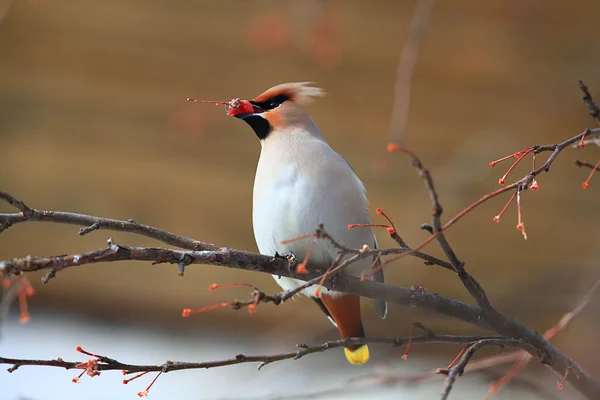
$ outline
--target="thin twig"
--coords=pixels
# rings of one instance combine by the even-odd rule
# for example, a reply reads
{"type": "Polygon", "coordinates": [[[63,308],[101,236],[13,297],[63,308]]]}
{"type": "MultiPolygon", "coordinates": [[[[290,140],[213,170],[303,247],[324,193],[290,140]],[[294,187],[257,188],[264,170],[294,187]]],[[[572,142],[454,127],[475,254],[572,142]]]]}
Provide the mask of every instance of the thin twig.
{"type": "Polygon", "coordinates": [[[193,250],[217,250],[221,248],[213,244],[199,241],[169,232],[150,226],[136,223],[132,220],[126,221],[104,218],[81,214],[67,212],[49,211],[35,209],[29,207],[24,203],[8,193],[0,191],[0,199],[18,208],[21,212],[17,214],[4,213],[0,213],[0,232],[13,225],[26,222],[48,222],[81,226],[86,228],[79,234],[84,234],[94,230],[105,230],[127,232],[148,237],[176,247],[193,250]]]}
{"type": "Polygon", "coordinates": [[[600,167],[596,167],[596,165],[588,162],[586,161],[575,160],[575,165],[578,167],[583,167],[587,168],[594,169],[597,171],[600,171],[600,167]]]}
{"type": "MultiPolygon", "coordinates": [[[[551,340],[561,331],[565,329],[582,310],[586,307],[598,288],[600,288],[600,280],[598,280],[592,287],[580,300],[573,310],[563,315],[557,324],[546,331],[542,336],[547,340],[551,340]]],[[[528,365],[532,358],[530,354],[526,352],[517,352],[517,354],[521,356],[504,376],[490,386],[488,399],[491,399],[493,395],[499,392],[514,376],[528,365]]]]}
{"type": "MultiPolygon", "coordinates": [[[[143,365],[123,363],[114,359],[98,355],[98,371],[118,370],[125,371],[129,374],[138,372],[155,371],[167,372],[186,369],[206,369],[245,363],[261,363],[259,367],[278,361],[292,359],[296,360],[304,356],[350,345],[365,344],[387,344],[395,347],[406,345],[410,339],[413,343],[455,343],[462,344],[476,341],[493,339],[498,340],[510,341],[510,339],[498,337],[488,337],[480,335],[467,336],[451,335],[427,335],[410,338],[406,337],[393,338],[387,337],[372,337],[352,338],[329,341],[316,346],[298,345],[299,349],[294,351],[269,355],[247,355],[239,354],[232,358],[217,361],[195,362],[178,362],[168,361],[162,364],[143,365]]],[[[11,364],[10,373],[22,366],[45,366],[69,369],[76,369],[85,362],[77,361],[65,361],[61,359],[45,360],[23,359],[0,357],[0,364],[11,364]]],[[[526,348],[523,344],[520,348],[526,348]]]]}
{"type": "Polygon", "coordinates": [[[404,135],[406,129],[410,107],[411,87],[414,67],[417,59],[422,40],[426,31],[430,14],[434,4],[434,0],[417,0],[411,21],[409,35],[401,54],[396,73],[396,81],[394,87],[394,100],[392,110],[392,115],[390,125],[390,142],[396,143],[400,143],[404,135]]]}
{"type": "MultiPolygon", "coordinates": [[[[552,151],[552,153],[548,158],[544,164],[519,180],[485,195],[462,210],[446,222],[441,228],[426,239],[422,243],[408,251],[402,253],[394,257],[389,258],[382,263],[382,267],[387,265],[424,248],[428,244],[437,239],[440,234],[445,231],[469,213],[482,204],[504,193],[517,190],[521,191],[526,190],[530,187],[536,177],[543,172],[549,172],[551,166],[559,153],[569,146],[580,141],[585,134],[588,137],[600,137],[600,128],[594,128],[596,129],[586,130],[579,134],[568,139],[563,142],[549,145],[534,146],[533,154],[552,151]]],[[[391,146],[392,151],[400,151],[408,154],[414,157],[414,155],[401,147],[391,146]]]]}
{"type": "Polygon", "coordinates": [[[599,122],[600,122],[600,110],[594,101],[587,87],[582,80],[578,80],[578,84],[580,89],[583,94],[582,100],[585,106],[588,108],[589,114],[599,122]]]}
{"type": "MultiPolygon", "coordinates": [[[[443,226],[441,222],[442,208],[430,174],[417,157],[409,151],[399,147],[392,147],[393,150],[405,153],[412,157],[414,166],[422,179],[429,194],[433,208],[432,213],[432,222],[433,234],[415,249],[419,250],[425,245],[435,239],[451,263],[462,283],[482,310],[481,318],[493,327],[494,331],[504,336],[519,338],[535,348],[549,350],[555,347],[533,330],[500,312],[493,307],[482,287],[472,275],[468,273],[445,237],[443,231],[477,206],[497,195],[511,189],[522,190],[527,189],[537,175],[543,172],[548,172],[551,165],[561,151],[573,143],[587,136],[600,134],[600,129],[586,131],[558,144],[543,146],[535,146],[533,151],[535,154],[546,151],[553,151],[543,165],[512,185],[498,190],[484,197],[466,208],[443,226]]],[[[540,362],[550,365],[555,373],[562,375],[567,368],[573,368],[573,361],[563,353],[551,351],[545,354],[540,362]]],[[[581,380],[570,379],[570,383],[576,387],[582,387],[581,380]]],[[[598,385],[593,389],[600,398],[600,383],[596,381],[598,385]]],[[[397,259],[409,253],[403,253],[391,259],[397,259]]],[[[586,379],[594,380],[589,374],[586,379]]],[[[577,364],[576,369],[582,368],[577,364]]]]}
{"type": "Polygon", "coordinates": [[[0,10],[0,29],[2,28],[6,19],[7,18],[16,2],[16,0],[7,0],[6,4],[4,7],[4,9],[0,10]]]}
{"type": "Polygon", "coordinates": [[[24,217],[25,216],[29,215],[32,211],[32,209],[27,206],[24,202],[7,193],[3,192],[0,191],[0,200],[2,200],[5,202],[21,211],[24,217]]]}
{"type": "Polygon", "coordinates": [[[438,369],[435,373],[446,375],[445,386],[441,398],[443,400],[447,400],[457,377],[462,375],[467,365],[471,358],[477,350],[487,347],[491,347],[491,346],[504,348],[509,347],[517,347],[521,348],[523,346],[523,342],[517,339],[482,339],[468,346],[457,363],[451,369],[438,369]]]}

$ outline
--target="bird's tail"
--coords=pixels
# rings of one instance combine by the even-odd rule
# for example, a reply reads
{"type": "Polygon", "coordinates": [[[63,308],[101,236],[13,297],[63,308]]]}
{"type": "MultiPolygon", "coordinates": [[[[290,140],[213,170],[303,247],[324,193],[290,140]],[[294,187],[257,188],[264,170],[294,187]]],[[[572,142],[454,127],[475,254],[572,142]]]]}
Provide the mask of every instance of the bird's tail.
{"type": "MultiPolygon", "coordinates": [[[[361,319],[360,304],[360,297],[356,295],[345,295],[333,297],[322,294],[321,299],[323,303],[336,323],[341,336],[344,339],[354,337],[365,337],[365,335],[361,319]]],[[[369,350],[367,345],[349,345],[344,349],[345,355],[349,363],[355,365],[363,364],[369,360],[369,350]]]]}
{"type": "Polygon", "coordinates": [[[349,363],[355,365],[359,365],[364,363],[369,360],[369,350],[367,345],[360,345],[357,349],[353,350],[349,348],[344,348],[345,355],[349,363]]]}

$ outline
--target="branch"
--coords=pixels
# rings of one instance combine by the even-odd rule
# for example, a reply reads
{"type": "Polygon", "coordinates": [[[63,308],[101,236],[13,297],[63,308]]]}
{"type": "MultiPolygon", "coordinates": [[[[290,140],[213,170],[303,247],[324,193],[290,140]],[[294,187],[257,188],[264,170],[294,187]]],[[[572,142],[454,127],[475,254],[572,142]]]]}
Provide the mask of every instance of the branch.
{"type": "Polygon", "coordinates": [[[420,46],[428,24],[430,14],[434,4],[434,0],[418,0],[416,4],[410,24],[410,30],[409,35],[401,54],[396,73],[396,81],[394,87],[394,104],[392,110],[392,115],[390,125],[390,141],[396,143],[400,143],[406,129],[410,105],[411,87],[414,67],[416,62],[420,46]]]}
{"type": "MultiPolygon", "coordinates": [[[[24,257],[0,262],[0,270],[7,274],[15,274],[42,270],[59,271],[68,268],[90,264],[128,260],[151,261],[155,263],[170,263],[179,265],[182,261],[187,265],[198,264],[206,264],[261,272],[304,280],[318,278],[323,271],[312,271],[307,274],[295,274],[287,260],[226,248],[218,250],[192,251],[171,250],[162,248],[130,247],[119,245],[110,240],[108,248],[85,253],[48,257],[24,257]]],[[[380,299],[405,306],[424,309],[445,315],[484,328],[489,328],[487,324],[481,321],[479,308],[436,294],[372,281],[348,276],[339,275],[323,282],[324,286],[330,289],[356,294],[366,298],[380,299]]]]}
{"type": "Polygon", "coordinates": [[[517,339],[500,339],[494,338],[492,339],[483,339],[469,345],[463,350],[462,355],[455,365],[451,366],[446,369],[438,369],[435,373],[446,375],[445,385],[441,400],[447,400],[457,376],[461,376],[471,358],[477,350],[487,347],[493,346],[502,348],[509,347],[523,347],[523,342],[517,339]]]}
{"type": "MultiPolygon", "coordinates": [[[[490,385],[489,393],[485,400],[491,399],[493,395],[497,393],[523,368],[531,361],[532,356],[525,351],[514,351],[512,352],[495,355],[469,362],[463,372],[471,372],[513,362],[515,363],[511,368],[504,376],[494,383],[490,385]]],[[[573,320],[589,303],[594,294],[600,287],[600,279],[593,286],[580,300],[574,309],[563,315],[558,322],[544,333],[544,337],[548,340],[552,340],[556,334],[565,329],[573,320]]],[[[434,374],[433,372],[427,371],[427,372],[412,374],[388,375],[381,376],[377,375],[368,375],[354,379],[356,380],[374,380],[383,383],[422,382],[433,380],[439,378],[440,374],[434,374]]],[[[465,350],[463,350],[457,358],[461,356],[465,350]]]]}
{"type": "Polygon", "coordinates": [[[589,115],[600,122],[600,110],[592,98],[587,86],[586,86],[582,80],[578,80],[578,84],[581,91],[583,95],[582,100],[584,104],[588,109],[589,115]]]}
{"type": "MultiPolygon", "coordinates": [[[[556,325],[547,330],[543,335],[546,340],[551,340],[561,331],[565,329],[582,310],[586,307],[598,288],[600,288],[600,280],[598,280],[586,294],[581,299],[573,310],[563,315],[556,325]]],[[[490,386],[489,390],[490,394],[489,398],[494,394],[498,393],[515,375],[528,365],[532,358],[530,354],[525,352],[518,352],[514,353],[517,357],[516,361],[506,374],[501,378],[490,386]]],[[[559,383],[560,387],[563,385],[559,383]]]]}
{"type": "Polygon", "coordinates": [[[432,215],[432,225],[431,229],[440,247],[452,265],[454,270],[457,274],[471,295],[478,304],[481,309],[486,313],[495,312],[483,289],[476,279],[465,270],[464,263],[459,259],[447,240],[442,230],[441,216],[443,211],[438,194],[435,189],[431,175],[428,169],[426,169],[418,158],[412,153],[406,151],[413,159],[413,165],[417,170],[425,185],[430,197],[433,206],[432,215]]]}
{"type": "MultiPolygon", "coordinates": [[[[61,269],[88,264],[124,260],[133,260],[154,261],[158,263],[179,263],[182,258],[190,264],[209,264],[279,274],[304,280],[320,272],[312,272],[307,275],[295,275],[290,268],[287,260],[228,249],[216,251],[186,251],[152,248],[119,246],[110,240],[108,249],[74,255],[51,257],[26,257],[0,263],[0,269],[5,273],[16,273],[48,269],[56,271],[61,269]]],[[[330,289],[359,295],[363,297],[382,299],[389,302],[411,307],[424,309],[455,318],[480,327],[496,330],[481,309],[433,293],[365,280],[348,276],[336,275],[334,279],[325,281],[324,286],[330,289]]],[[[595,393],[600,393],[600,385],[580,367],[554,346],[542,338],[536,338],[536,333],[515,320],[509,319],[507,327],[510,332],[523,330],[526,334],[523,341],[525,345],[532,345],[537,349],[533,356],[543,355],[539,362],[546,363],[555,371],[560,371],[562,366],[570,365],[573,372],[569,377],[568,382],[591,399],[595,393]]]]}
{"type": "MultiPolygon", "coordinates": [[[[544,165],[512,184],[485,196],[462,211],[442,226],[441,217],[443,210],[430,173],[416,156],[407,150],[396,146],[390,146],[391,151],[400,151],[412,157],[414,166],[422,179],[429,194],[433,208],[432,213],[432,227],[424,227],[433,234],[415,249],[418,250],[435,239],[452,265],[458,276],[465,287],[481,309],[482,313],[481,317],[494,331],[503,336],[520,339],[534,348],[544,351],[544,357],[540,357],[540,362],[547,365],[557,374],[563,376],[568,369],[576,370],[577,378],[572,378],[568,381],[578,390],[590,398],[600,398],[600,383],[587,373],[577,364],[535,331],[516,320],[508,317],[493,307],[481,285],[464,267],[464,263],[459,259],[447,240],[443,232],[454,223],[476,207],[486,201],[511,189],[516,189],[517,193],[528,188],[540,172],[548,172],[551,165],[561,151],[572,144],[592,135],[600,135],[600,129],[589,130],[557,144],[542,146],[533,146],[530,151],[537,153],[548,151],[552,151],[544,165]]],[[[408,254],[404,253],[387,260],[385,264],[408,254]]]]}
{"type": "MultiPolygon", "coordinates": [[[[580,142],[585,138],[591,138],[600,137],[600,128],[594,129],[587,129],[581,133],[570,138],[562,142],[549,145],[537,145],[526,149],[528,153],[539,154],[539,153],[552,151],[552,153],[541,167],[534,170],[522,178],[510,184],[485,195],[462,210],[437,230],[427,225],[421,226],[432,234],[418,246],[409,251],[403,252],[397,256],[389,258],[382,263],[382,267],[408,255],[412,255],[436,239],[449,228],[469,213],[482,204],[504,193],[511,191],[521,192],[530,188],[535,181],[535,178],[543,172],[549,172],[551,166],[558,155],[566,148],[575,143],[580,142]]],[[[433,182],[431,176],[427,177],[428,171],[423,166],[413,153],[390,142],[388,146],[388,151],[405,153],[413,159],[413,164],[424,181],[434,205],[432,215],[435,219],[435,214],[442,211],[442,207],[437,199],[437,193],[431,192],[430,188],[433,188],[433,182]]],[[[453,264],[454,264],[459,260],[455,259],[453,264]]]]}
{"type": "MultiPolygon", "coordinates": [[[[409,341],[413,343],[448,343],[461,344],[493,339],[509,341],[508,339],[478,335],[468,336],[427,334],[423,336],[394,338],[386,337],[374,337],[352,338],[330,341],[314,346],[308,346],[304,344],[298,344],[299,350],[271,355],[261,355],[247,356],[240,353],[233,358],[223,360],[202,362],[178,362],[168,361],[162,364],[148,365],[127,364],[108,357],[96,355],[97,360],[97,371],[120,370],[127,371],[127,374],[139,372],[167,372],[186,369],[207,369],[245,363],[259,363],[258,370],[270,363],[290,359],[297,360],[304,356],[350,345],[367,344],[389,344],[395,347],[406,345],[409,341]]],[[[61,359],[47,360],[17,359],[0,357],[0,364],[8,364],[13,366],[7,370],[12,373],[21,366],[45,366],[69,369],[82,369],[85,362],[75,361],[65,361],[61,359]]],[[[527,346],[522,344],[521,349],[527,346]]]]}
{"type": "Polygon", "coordinates": [[[156,228],[151,226],[140,224],[131,219],[127,221],[103,218],[81,214],[67,212],[47,211],[31,208],[24,203],[8,193],[0,191],[0,199],[15,207],[21,211],[21,213],[10,214],[0,213],[0,232],[16,224],[27,222],[48,222],[75,225],[84,227],[79,230],[79,235],[84,235],[94,230],[105,230],[126,232],[145,236],[162,242],[166,244],[186,249],[195,250],[214,250],[221,249],[217,246],[209,243],[199,241],[156,228]]]}
{"type": "Polygon", "coordinates": [[[590,163],[586,161],[575,160],[575,165],[578,167],[583,167],[598,171],[600,171],[600,166],[590,163]]]}
{"type": "MultiPolygon", "coordinates": [[[[120,231],[139,235],[154,239],[166,244],[189,250],[204,251],[213,251],[217,254],[230,252],[234,254],[236,258],[241,258],[240,262],[254,264],[264,263],[266,256],[235,250],[196,240],[147,225],[140,224],[131,219],[127,221],[104,218],[76,213],[40,210],[32,208],[8,193],[0,191],[0,199],[19,209],[22,213],[0,213],[0,233],[16,224],[28,222],[48,222],[62,224],[82,226],[77,234],[82,236],[96,230],[120,231]],[[257,260],[254,256],[259,256],[257,260]]],[[[402,248],[382,249],[363,254],[364,258],[378,253],[382,255],[397,254],[410,251],[411,255],[428,263],[440,266],[446,269],[452,269],[450,263],[428,254],[413,250],[407,246],[402,248]]],[[[326,235],[328,239],[341,250],[356,255],[360,250],[350,249],[337,243],[331,236],[326,235]]],[[[279,259],[279,264],[274,267],[279,269],[291,266],[279,259]]],[[[272,272],[277,275],[288,276],[278,272],[272,272]]]]}
{"type": "Polygon", "coordinates": [[[1,10],[0,11],[0,29],[2,28],[5,21],[12,9],[12,8],[16,2],[16,0],[8,0],[1,10]]]}

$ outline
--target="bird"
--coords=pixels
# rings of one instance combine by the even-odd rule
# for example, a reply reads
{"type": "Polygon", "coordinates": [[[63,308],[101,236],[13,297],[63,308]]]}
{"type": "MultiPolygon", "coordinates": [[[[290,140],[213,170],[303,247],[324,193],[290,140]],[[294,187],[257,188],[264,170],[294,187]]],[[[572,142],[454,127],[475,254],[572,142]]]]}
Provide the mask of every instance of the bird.
{"type": "MultiPolygon", "coordinates": [[[[260,140],[261,150],[254,180],[252,218],[255,241],[261,254],[273,256],[290,253],[299,259],[304,259],[313,244],[306,268],[327,269],[340,254],[331,241],[308,239],[287,241],[314,232],[320,224],[339,243],[349,248],[359,249],[366,245],[373,249],[377,249],[377,241],[371,224],[365,187],[345,158],[332,149],[311,117],[302,107],[325,95],[325,91],[311,82],[291,82],[272,87],[251,100],[233,99],[226,107],[228,114],[246,122],[260,140]],[[350,224],[365,224],[360,228],[350,229],[350,224]]],[[[360,299],[358,295],[341,293],[316,285],[304,289],[301,293],[313,299],[338,330],[342,338],[365,337],[361,316],[360,299]]],[[[347,345],[344,350],[347,361],[355,366],[369,361],[368,345],[347,345]]],[[[369,269],[376,259],[363,259],[341,270],[342,274],[359,277],[369,269]]],[[[293,289],[305,283],[301,280],[273,275],[278,285],[285,290],[293,289]]],[[[376,311],[382,319],[388,314],[386,301],[376,300],[376,311]]],[[[383,271],[379,270],[369,278],[379,282],[384,282],[383,271]]]]}

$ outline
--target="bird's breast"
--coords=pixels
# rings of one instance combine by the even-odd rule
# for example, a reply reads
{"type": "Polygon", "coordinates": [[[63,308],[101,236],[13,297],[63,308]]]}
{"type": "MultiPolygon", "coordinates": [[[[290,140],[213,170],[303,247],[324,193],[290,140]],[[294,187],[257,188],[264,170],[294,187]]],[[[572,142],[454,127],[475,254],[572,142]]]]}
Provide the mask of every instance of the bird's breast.
{"type": "MultiPolygon", "coordinates": [[[[372,227],[348,230],[348,224],[370,224],[366,197],[363,185],[347,162],[323,142],[314,140],[303,140],[300,145],[290,142],[288,146],[272,146],[268,148],[263,147],[256,174],[253,199],[253,225],[256,242],[260,252],[266,255],[291,252],[300,260],[304,260],[313,242],[313,237],[282,243],[289,240],[314,233],[319,225],[323,224],[326,231],[341,244],[350,248],[360,248],[366,244],[372,247],[374,240],[372,227]]],[[[338,256],[339,251],[330,241],[322,239],[315,242],[308,263],[308,269],[327,269],[338,256]]],[[[371,262],[365,259],[348,266],[342,273],[355,276],[359,276],[370,267],[371,262]]],[[[279,278],[276,282],[285,290],[301,285],[301,281],[288,278],[279,278]]],[[[304,294],[313,295],[315,287],[305,289],[304,294]]]]}
{"type": "Polygon", "coordinates": [[[286,244],[280,244],[283,241],[314,232],[318,224],[318,217],[314,214],[315,209],[311,204],[311,195],[313,191],[311,183],[301,176],[298,165],[292,162],[281,167],[274,171],[270,171],[270,178],[263,181],[258,178],[255,182],[253,205],[253,224],[256,241],[261,253],[268,254],[292,252],[298,257],[304,257],[311,240],[303,240],[286,244]]]}
{"type": "MultiPolygon", "coordinates": [[[[345,163],[321,165],[319,173],[311,173],[310,169],[304,168],[293,162],[281,165],[275,170],[263,171],[260,162],[254,189],[253,210],[253,224],[256,241],[261,253],[271,255],[278,253],[292,252],[300,259],[304,258],[312,242],[309,238],[282,244],[285,241],[314,233],[319,225],[323,224],[326,231],[340,243],[351,248],[360,248],[365,244],[373,246],[373,232],[371,228],[364,228],[348,230],[348,224],[370,224],[364,191],[359,180],[345,163]]],[[[310,265],[328,268],[339,252],[328,240],[320,240],[314,245],[310,258],[310,265]]],[[[360,262],[355,267],[362,267],[360,262]]]]}

